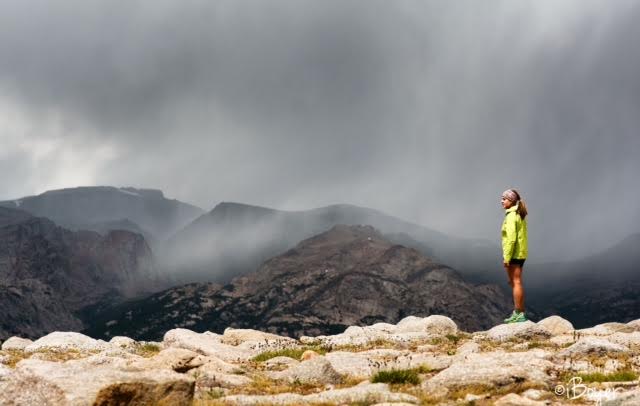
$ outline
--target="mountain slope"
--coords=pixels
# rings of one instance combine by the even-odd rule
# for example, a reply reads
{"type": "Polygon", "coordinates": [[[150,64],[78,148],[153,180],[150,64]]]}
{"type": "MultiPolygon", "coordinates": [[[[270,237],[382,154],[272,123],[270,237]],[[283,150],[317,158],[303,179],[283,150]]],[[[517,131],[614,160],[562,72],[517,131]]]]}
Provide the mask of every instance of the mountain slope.
{"type": "MultiPolygon", "coordinates": [[[[111,222],[122,222],[117,226],[122,226],[124,221],[133,222],[140,229],[144,230],[159,240],[165,239],[203,213],[200,208],[175,200],[166,199],[161,191],[150,189],[120,188],[109,187],[79,187],[73,188],[48,191],[39,195],[26,197],[19,199],[0,202],[0,206],[24,210],[34,215],[48,218],[66,228],[75,230],[82,229],[93,229],[95,224],[107,224],[111,222]]],[[[137,232],[135,228],[129,231],[137,232]]]]}
{"type": "Polygon", "coordinates": [[[85,332],[94,336],[126,335],[148,339],[158,338],[166,331],[179,325],[196,330],[222,331],[227,326],[255,328],[292,336],[338,332],[353,324],[371,324],[377,321],[395,323],[408,314],[424,315],[443,314],[451,317],[464,329],[481,329],[499,322],[510,310],[510,300],[495,286],[474,286],[464,281],[457,272],[424,256],[416,250],[393,244],[371,226],[356,226],[338,225],[323,233],[300,242],[296,247],[264,262],[256,272],[236,279],[224,286],[207,283],[181,286],[112,308],[93,318],[94,325],[85,332]]]}
{"type": "Polygon", "coordinates": [[[210,212],[201,216],[168,240],[161,250],[160,262],[182,282],[209,281],[225,283],[234,277],[254,271],[262,261],[279,254],[293,247],[300,241],[325,231],[338,224],[356,225],[369,224],[379,230],[391,241],[412,247],[431,257],[456,269],[475,282],[485,282],[505,279],[500,266],[499,248],[484,240],[456,238],[385,214],[375,210],[349,205],[336,205],[305,211],[283,211],[235,203],[224,202],[218,205],[210,212]]]}
{"type": "Polygon", "coordinates": [[[85,307],[106,300],[111,301],[157,291],[162,285],[154,267],[150,249],[142,236],[125,231],[111,231],[105,236],[89,231],[72,232],[56,225],[50,220],[27,215],[23,212],[4,208],[0,212],[0,262],[0,339],[16,334],[29,337],[33,337],[58,329],[82,329],[82,322],[76,314],[85,307]]]}

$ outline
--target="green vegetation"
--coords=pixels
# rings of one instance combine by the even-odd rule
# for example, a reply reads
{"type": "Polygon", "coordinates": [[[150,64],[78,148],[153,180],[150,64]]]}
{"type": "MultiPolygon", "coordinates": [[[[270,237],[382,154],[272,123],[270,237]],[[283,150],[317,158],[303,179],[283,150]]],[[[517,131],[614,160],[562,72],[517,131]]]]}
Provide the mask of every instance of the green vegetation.
{"type": "Polygon", "coordinates": [[[380,371],[373,376],[371,380],[372,383],[406,384],[407,383],[411,384],[416,385],[420,383],[419,373],[423,370],[421,368],[399,370],[395,369],[384,371],[380,371]]]}
{"type": "Polygon", "coordinates": [[[152,357],[159,353],[161,349],[159,345],[152,343],[136,343],[133,348],[135,354],[147,358],[152,357]]]}
{"type": "Polygon", "coordinates": [[[446,337],[447,339],[455,344],[457,344],[460,340],[462,337],[458,335],[451,334],[447,334],[446,337]]]}
{"type": "Polygon", "coordinates": [[[606,374],[604,374],[599,372],[587,374],[580,374],[578,375],[584,383],[597,382],[614,382],[633,381],[638,379],[638,374],[632,371],[628,370],[624,370],[606,374]]]}

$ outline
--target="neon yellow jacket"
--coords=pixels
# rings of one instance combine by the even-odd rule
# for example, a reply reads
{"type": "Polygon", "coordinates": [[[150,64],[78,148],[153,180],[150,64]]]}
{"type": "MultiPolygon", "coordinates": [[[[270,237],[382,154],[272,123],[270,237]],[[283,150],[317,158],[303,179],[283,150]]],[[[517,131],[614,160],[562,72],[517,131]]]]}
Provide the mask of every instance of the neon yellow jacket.
{"type": "Polygon", "coordinates": [[[506,264],[512,259],[523,259],[527,258],[528,251],[527,246],[527,226],[526,219],[523,220],[516,210],[517,208],[517,204],[505,210],[505,217],[501,228],[502,240],[503,260],[506,264]]]}

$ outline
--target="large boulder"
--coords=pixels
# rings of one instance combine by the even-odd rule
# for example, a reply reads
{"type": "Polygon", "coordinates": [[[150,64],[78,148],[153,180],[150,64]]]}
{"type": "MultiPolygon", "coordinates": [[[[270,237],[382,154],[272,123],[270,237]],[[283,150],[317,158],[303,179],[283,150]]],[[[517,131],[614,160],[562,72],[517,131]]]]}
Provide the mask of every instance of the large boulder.
{"type": "Polygon", "coordinates": [[[570,333],[574,332],[574,327],[571,322],[557,315],[553,315],[539,321],[537,325],[542,327],[548,331],[554,336],[570,333]]]}
{"type": "Polygon", "coordinates": [[[324,357],[320,356],[300,363],[282,371],[268,373],[272,379],[286,381],[290,383],[298,382],[302,384],[336,384],[342,382],[342,377],[333,367],[331,363],[324,357]]]}
{"type": "Polygon", "coordinates": [[[97,340],[77,332],[53,332],[27,345],[24,349],[25,352],[32,353],[42,351],[52,351],[63,352],[67,351],[98,352],[110,348],[109,344],[102,340],[97,340]]]}
{"type": "Polygon", "coordinates": [[[636,330],[636,331],[640,331],[640,319],[636,319],[636,320],[631,321],[625,324],[628,326],[636,330]]]}
{"type": "Polygon", "coordinates": [[[131,368],[146,369],[167,369],[182,373],[201,366],[210,361],[210,357],[204,356],[190,350],[179,348],[169,348],[159,352],[159,353],[150,358],[144,358],[134,361],[129,364],[131,368]]]}
{"type": "Polygon", "coordinates": [[[267,333],[263,331],[241,328],[235,328],[227,327],[219,340],[224,344],[233,345],[239,345],[245,342],[262,342],[267,343],[272,342],[279,343],[284,346],[285,345],[292,346],[298,344],[298,341],[288,337],[283,337],[275,334],[267,333]]]}
{"type": "Polygon", "coordinates": [[[183,348],[205,355],[216,357],[225,361],[236,362],[246,361],[258,354],[258,351],[249,349],[242,349],[222,343],[222,336],[211,332],[197,333],[187,329],[173,329],[164,334],[163,343],[165,347],[183,348]]]}
{"type": "Polygon", "coordinates": [[[0,405],[25,405],[29,404],[48,405],[131,404],[155,404],[190,405],[193,397],[194,385],[193,378],[164,369],[158,370],[130,371],[122,368],[124,364],[118,361],[97,363],[95,358],[90,359],[74,360],[62,363],[28,359],[19,362],[14,373],[3,383],[0,392],[0,405]]]}
{"type": "Polygon", "coordinates": [[[636,331],[636,329],[630,325],[621,323],[613,322],[608,322],[610,323],[605,323],[594,326],[594,327],[576,330],[576,333],[580,336],[607,336],[619,332],[626,333],[630,333],[636,331]]]}
{"type": "Polygon", "coordinates": [[[608,399],[603,400],[600,404],[603,406],[635,406],[640,405],[640,389],[636,389],[625,393],[616,393],[608,399]]]}
{"type": "Polygon", "coordinates": [[[552,335],[552,333],[544,327],[530,321],[526,321],[519,323],[501,324],[492,328],[486,332],[486,338],[493,341],[502,342],[516,339],[525,340],[542,340],[549,339],[552,335]]]}
{"type": "Polygon", "coordinates": [[[557,358],[573,357],[593,354],[596,355],[605,355],[613,353],[627,353],[631,350],[624,345],[613,343],[605,339],[594,337],[585,337],[580,339],[574,344],[556,354],[557,358]]]}
{"type": "Polygon", "coordinates": [[[2,343],[1,350],[23,350],[29,345],[33,343],[33,341],[29,339],[22,338],[13,336],[8,339],[2,343]]]}
{"type": "Polygon", "coordinates": [[[501,387],[516,383],[526,382],[533,385],[547,385],[553,380],[548,372],[554,368],[554,364],[547,359],[550,354],[545,351],[537,349],[524,352],[508,352],[500,351],[468,354],[465,358],[459,359],[450,366],[437,374],[422,385],[429,391],[433,391],[443,387],[448,388],[463,387],[469,385],[484,385],[496,387],[501,387]]]}
{"type": "Polygon", "coordinates": [[[424,332],[436,335],[456,334],[458,332],[458,328],[455,322],[446,316],[436,315],[432,315],[425,318],[410,316],[406,317],[399,322],[396,327],[396,333],[419,332],[424,332]]]}
{"type": "Polygon", "coordinates": [[[494,404],[494,406],[544,406],[548,404],[542,401],[532,400],[514,393],[513,393],[500,397],[494,404]]]}

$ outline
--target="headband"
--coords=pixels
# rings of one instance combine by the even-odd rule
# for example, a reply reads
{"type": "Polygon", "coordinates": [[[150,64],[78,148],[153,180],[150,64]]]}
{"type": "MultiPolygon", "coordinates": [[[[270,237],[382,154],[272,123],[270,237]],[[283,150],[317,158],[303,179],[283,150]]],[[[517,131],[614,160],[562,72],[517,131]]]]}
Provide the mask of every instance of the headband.
{"type": "Polygon", "coordinates": [[[516,192],[511,189],[508,189],[502,193],[502,197],[504,197],[509,200],[515,203],[516,202],[519,200],[517,195],[516,192]]]}

